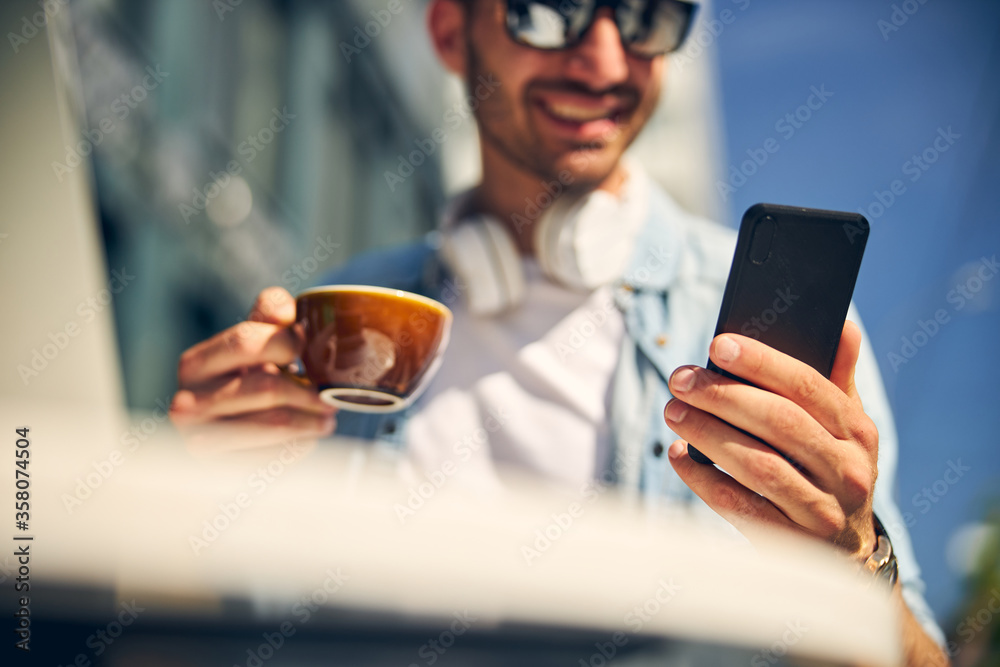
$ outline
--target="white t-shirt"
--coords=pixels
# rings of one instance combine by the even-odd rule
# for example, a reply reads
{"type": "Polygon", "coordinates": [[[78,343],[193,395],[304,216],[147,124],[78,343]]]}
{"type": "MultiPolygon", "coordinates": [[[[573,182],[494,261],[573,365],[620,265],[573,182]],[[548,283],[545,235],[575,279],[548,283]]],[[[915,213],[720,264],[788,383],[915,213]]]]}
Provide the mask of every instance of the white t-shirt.
{"type": "Polygon", "coordinates": [[[547,279],[534,259],[523,259],[527,292],[521,305],[495,317],[472,316],[460,303],[455,305],[450,344],[441,367],[407,426],[407,449],[416,469],[425,472],[456,468],[455,477],[479,484],[483,474],[491,477],[492,463],[510,464],[574,486],[592,480],[610,453],[608,421],[609,389],[624,335],[622,314],[613,307],[611,288],[605,286],[588,293],[571,290],[547,279]]]}

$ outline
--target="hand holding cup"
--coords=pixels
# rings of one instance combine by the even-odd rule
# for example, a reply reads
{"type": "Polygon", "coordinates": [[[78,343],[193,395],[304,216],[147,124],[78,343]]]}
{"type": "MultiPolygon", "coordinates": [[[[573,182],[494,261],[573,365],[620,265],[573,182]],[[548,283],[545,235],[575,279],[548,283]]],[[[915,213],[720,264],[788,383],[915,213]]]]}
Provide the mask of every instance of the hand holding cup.
{"type": "Polygon", "coordinates": [[[203,453],[272,445],[285,442],[314,440],[334,431],[337,408],[366,412],[391,412],[407,407],[420,395],[439,365],[450,334],[451,312],[436,301],[405,292],[365,286],[332,286],[305,291],[295,300],[284,288],[272,287],[260,292],[248,319],[188,349],[182,354],[178,368],[179,389],[172,401],[170,415],[192,449],[203,453]],[[297,377],[286,369],[301,356],[306,375],[297,377]]]}
{"type": "Polygon", "coordinates": [[[292,328],[296,313],[294,298],[285,289],[274,287],[263,290],[258,296],[247,321],[241,322],[191,347],[182,354],[178,366],[178,390],[172,401],[169,415],[194,452],[209,453],[223,449],[241,449],[272,445],[293,440],[310,440],[331,433],[335,426],[335,407],[321,400],[314,389],[290,377],[282,369],[301,355],[302,341],[292,328]]]}

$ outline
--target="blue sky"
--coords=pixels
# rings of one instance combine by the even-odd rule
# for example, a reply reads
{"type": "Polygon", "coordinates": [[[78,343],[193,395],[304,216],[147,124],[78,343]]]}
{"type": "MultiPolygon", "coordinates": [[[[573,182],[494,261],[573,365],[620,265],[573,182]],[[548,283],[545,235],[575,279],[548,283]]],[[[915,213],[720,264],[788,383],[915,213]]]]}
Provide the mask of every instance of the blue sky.
{"type": "Polygon", "coordinates": [[[716,0],[713,16],[728,8],[734,16],[717,38],[728,164],[736,168],[770,138],[778,142],[778,150],[727,197],[728,224],[735,225],[746,208],[759,201],[866,212],[873,227],[855,297],[876,350],[900,435],[899,503],[914,516],[913,539],[928,585],[928,599],[943,622],[962,598],[961,581],[945,560],[948,543],[959,528],[982,517],[988,503],[1000,504],[1000,454],[996,445],[1000,424],[1000,393],[995,372],[1000,368],[997,331],[1000,327],[1000,278],[991,258],[999,254],[1000,112],[1000,3],[970,0],[880,1],[716,0]],[[958,473],[944,474],[954,463],[964,470],[958,473]]]}

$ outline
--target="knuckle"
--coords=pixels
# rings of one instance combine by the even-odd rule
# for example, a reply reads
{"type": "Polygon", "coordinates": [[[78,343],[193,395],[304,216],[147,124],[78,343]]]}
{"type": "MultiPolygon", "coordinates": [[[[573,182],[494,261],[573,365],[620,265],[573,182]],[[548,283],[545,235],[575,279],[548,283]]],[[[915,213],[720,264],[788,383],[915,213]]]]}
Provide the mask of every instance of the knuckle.
{"type": "Polygon", "coordinates": [[[689,408],[689,413],[684,421],[685,438],[690,441],[697,443],[705,443],[708,435],[706,421],[700,412],[689,408]]]}
{"type": "Polygon", "coordinates": [[[801,405],[811,405],[816,401],[820,389],[819,376],[814,373],[801,373],[796,376],[793,386],[793,394],[797,402],[801,405]]]}
{"type": "Polygon", "coordinates": [[[767,362],[766,355],[759,352],[747,355],[746,359],[747,359],[746,363],[750,371],[750,374],[754,376],[761,376],[767,369],[767,362]]]}
{"type": "Polygon", "coordinates": [[[781,471],[782,465],[786,465],[777,453],[760,453],[747,459],[746,468],[751,477],[755,479],[762,495],[769,496],[781,486],[781,471]]]}
{"type": "Polygon", "coordinates": [[[294,425],[294,414],[289,408],[277,408],[266,411],[264,420],[267,425],[275,427],[288,427],[294,425]]]}
{"type": "Polygon", "coordinates": [[[702,391],[707,400],[714,404],[719,404],[724,403],[729,396],[729,384],[721,379],[704,383],[702,391]]]}
{"type": "Polygon", "coordinates": [[[244,356],[253,356],[257,351],[257,345],[256,338],[254,334],[254,328],[250,322],[242,322],[231,328],[226,337],[227,345],[232,352],[244,356]]]}
{"type": "Polygon", "coordinates": [[[275,405],[280,403],[281,393],[281,389],[278,376],[266,373],[260,373],[257,377],[253,391],[258,394],[270,405],[275,405]]]}
{"type": "Polygon", "coordinates": [[[877,471],[870,466],[858,464],[845,466],[841,481],[846,499],[852,508],[866,502],[873,489],[877,471]]]}
{"type": "Polygon", "coordinates": [[[783,434],[789,434],[796,433],[801,430],[801,424],[800,415],[789,405],[782,403],[776,403],[767,410],[766,417],[773,430],[778,433],[783,434]]]}
{"type": "Polygon", "coordinates": [[[223,337],[226,348],[231,352],[238,353],[241,347],[243,338],[241,324],[239,324],[226,331],[223,337]]]}
{"type": "Polygon", "coordinates": [[[839,535],[845,531],[847,527],[847,519],[845,515],[839,508],[832,508],[826,498],[814,500],[809,502],[810,512],[813,517],[817,527],[817,531],[824,536],[834,536],[839,535]]]}
{"type": "Polygon", "coordinates": [[[869,451],[876,448],[879,440],[879,436],[877,427],[871,419],[866,416],[852,425],[850,431],[855,439],[863,445],[869,451]]]}
{"type": "Polygon", "coordinates": [[[708,367],[702,368],[700,372],[708,382],[717,382],[722,380],[725,376],[721,373],[708,367]]]}
{"type": "Polygon", "coordinates": [[[738,513],[745,503],[739,492],[734,488],[728,485],[718,485],[713,492],[713,501],[716,507],[723,512],[732,513],[738,513]]]}
{"type": "Polygon", "coordinates": [[[755,492],[748,501],[747,505],[756,512],[759,513],[765,510],[772,503],[763,495],[755,492]]]}

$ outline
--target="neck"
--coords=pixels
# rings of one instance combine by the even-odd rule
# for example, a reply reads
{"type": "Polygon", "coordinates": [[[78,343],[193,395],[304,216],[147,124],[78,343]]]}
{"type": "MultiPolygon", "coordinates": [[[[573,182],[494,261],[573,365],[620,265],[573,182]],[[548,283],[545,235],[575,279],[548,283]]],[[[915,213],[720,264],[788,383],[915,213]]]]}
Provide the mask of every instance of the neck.
{"type": "Polygon", "coordinates": [[[567,193],[580,194],[600,189],[616,194],[620,193],[628,174],[620,161],[607,176],[592,184],[582,184],[566,169],[549,178],[544,178],[512,163],[485,142],[482,142],[482,181],[473,192],[469,202],[469,208],[492,216],[508,228],[522,255],[534,256],[534,230],[544,211],[554,198],[567,193]]]}

